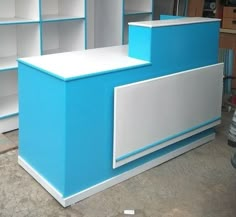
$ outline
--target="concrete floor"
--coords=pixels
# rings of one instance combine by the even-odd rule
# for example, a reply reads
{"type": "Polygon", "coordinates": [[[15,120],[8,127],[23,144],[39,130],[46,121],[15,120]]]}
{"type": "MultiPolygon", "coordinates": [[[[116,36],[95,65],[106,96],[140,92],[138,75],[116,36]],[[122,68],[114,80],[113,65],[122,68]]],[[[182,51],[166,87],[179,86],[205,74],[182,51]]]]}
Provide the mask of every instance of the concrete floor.
{"type": "MultiPolygon", "coordinates": [[[[30,217],[63,217],[123,217],[132,215],[124,215],[123,210],[128,209],[135,210],[136,214],[131,216],[140,217],[236,217],[236,170],[230,165],[230,158],[234,150],[227,145],[227,131],[232,117],[232,113],[223,113],[223,123],[216,129],[217,135],[215,140],[172,160],[128,180],[65,209],[60,206],[48,193],[17,164],[17,149],[0,155],[0,217],[21,217],[25,216],[30,217]]],[[[9,138],[17,140],[16,132],[5,134],[9,138]]]]}

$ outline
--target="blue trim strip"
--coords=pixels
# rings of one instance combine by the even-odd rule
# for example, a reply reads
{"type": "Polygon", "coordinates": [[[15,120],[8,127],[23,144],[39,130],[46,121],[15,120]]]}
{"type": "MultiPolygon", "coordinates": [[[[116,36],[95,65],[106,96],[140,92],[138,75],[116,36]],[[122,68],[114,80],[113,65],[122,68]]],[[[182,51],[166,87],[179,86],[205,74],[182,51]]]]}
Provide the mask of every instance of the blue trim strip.
{"type": "Polygon", "coordinates": [[[18,113],[13,113],[8,115],[2,116],[0,116],[0,120],[1,120],[12,117],[16,116],[20,113],[16,112],[18,113]]]}
{"type": "Polygon", "coordinates": [[[220,117],[216,117],[216,118],[210,120],[198,125],[191,128],[183,131],[179,133],[173,135],[166,138],[162,139],[155,143],[147,145],[148,146],[143,147],[131,152],[117,158],[116,161],[117,162],[121,161],[132,156],[140,153],[163,143],[176,138],[190,132],[198,129],[212,123],[221,119],[220,117]]]}
{"type": "Polygon", "coordinates": [[[69,81],[74,80],[81,79],[94,76],[97,76],[109,73],[116,72],[121,70],[125,70],[139,68],[152,65],[150,62],[149,62],[135,66],[124,67],[111,70],[104,71],[92,73],[87,74],[78,76],[71,77],[69,78],[65,78],[50,72],[34,65],[30,64],[18,59],[18,63],[19,62],[34,69],[38,70],[56,78],[65,81],[69,81]]]}

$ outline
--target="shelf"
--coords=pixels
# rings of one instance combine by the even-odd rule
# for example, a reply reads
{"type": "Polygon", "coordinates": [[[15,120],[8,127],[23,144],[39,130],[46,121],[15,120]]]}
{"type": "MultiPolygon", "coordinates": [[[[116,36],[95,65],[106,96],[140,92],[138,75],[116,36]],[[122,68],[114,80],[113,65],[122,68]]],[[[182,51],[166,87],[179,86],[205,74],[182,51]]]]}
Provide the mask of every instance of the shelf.
{"type": "Polygon", "coordinates": [[[16,62],[17,57],[15,56],[10,56],[8,57],[0,57],[0,71],[5,70],[17,68],[18,64],[17,66],[17,60],[16,62]]]}
{"type": "Polygon", "coordinates": [[[8,18],[4,18],[0,17],[0,25],[16,24],[25,23],[32,23],[39,22],[39,20],[32,20],[18,17],[8,18]]]}
{"type": "Polygon", "coordinates": [[[16,94],[11,95],[2,97],[0,97],[0,119],[6,118],[13,115],[18,114],[18,95],[16,94]]]}
{"type": "Polygon", "coordinates": [[[84,17],[79,17],[64,15],[53,14],[49,14],[47,15],[43,15],[42,17],[42,21],[45,22],[56,21],[71,20],[84,19],[84,17]]]}
{"type": "Polygon", "coordinates": [[[126,17],[128,15],[137,15],[142,14],[140,15],[145,14],[152,14],[152,11],[142,11],[132,10],[129,10],[125,11],[125,13],[126,17]]]}

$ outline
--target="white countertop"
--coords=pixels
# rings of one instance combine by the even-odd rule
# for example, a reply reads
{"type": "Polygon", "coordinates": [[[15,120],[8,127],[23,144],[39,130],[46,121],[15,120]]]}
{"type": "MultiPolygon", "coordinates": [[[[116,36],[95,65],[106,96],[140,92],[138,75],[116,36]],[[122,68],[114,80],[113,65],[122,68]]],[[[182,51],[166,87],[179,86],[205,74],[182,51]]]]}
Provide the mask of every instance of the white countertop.
{"type": "Polygon", "coordinates": [[[159,20],[150,21],[134,22],[130,22],[129,25],[141,26],[146,27],[152,28],[157,27],[169,26],[178,25],[192,24],[196,23],[209,22],[220,22],[220,19],[211,18],[197,17],[188,17],[184,18],[173,19],[159,20]]]}
{"type": "Polygon", "coordinates": [[[150,64],[150,62],[128,57],[128,49],[127,44],[123,46],[118,46],[102,48],[71,52],[70,52],[32,57],[24,58],[20,58],[19,61],[32,66],[41,70],[51,75],[59,78],[63,80],[68,80],[75,79],[79,77],[87,76],[92,75],[98,73],[104,73],[121,69],[126,68],[141,66],[150,64]]]}

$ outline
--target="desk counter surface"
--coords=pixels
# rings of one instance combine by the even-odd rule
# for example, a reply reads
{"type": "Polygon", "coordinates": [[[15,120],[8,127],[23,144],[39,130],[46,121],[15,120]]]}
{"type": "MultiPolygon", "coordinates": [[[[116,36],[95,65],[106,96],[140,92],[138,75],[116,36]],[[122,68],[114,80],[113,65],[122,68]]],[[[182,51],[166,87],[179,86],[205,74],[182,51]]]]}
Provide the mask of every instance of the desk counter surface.
{"type": "Polygon", "coordinates": [[[173,19],[155,20],[150,21],[134,22],[130,22],[129,25],[142,26],[144,27],[155,28],[166,26],[184,25],[190,24],[194,24],[206,22],[220,22],[220,19],[212,18],[194,17],[189,17],[185,18],[177,18],[173,19]]]}
{"type": "Polygon", "coordinates": [[[127,44],[122,46],[118,46],[102,48],[71,52],[33,57],[19,59],[19,62],[32,66],[39,69],[44,72],[60,79],[65,80],[71,80],[76,79],[81,77],[93,75],[99,73],[105,73],[122,69],[141,66],[150,65],[150,62],[128,57],[128,48],[127,44]]]}

